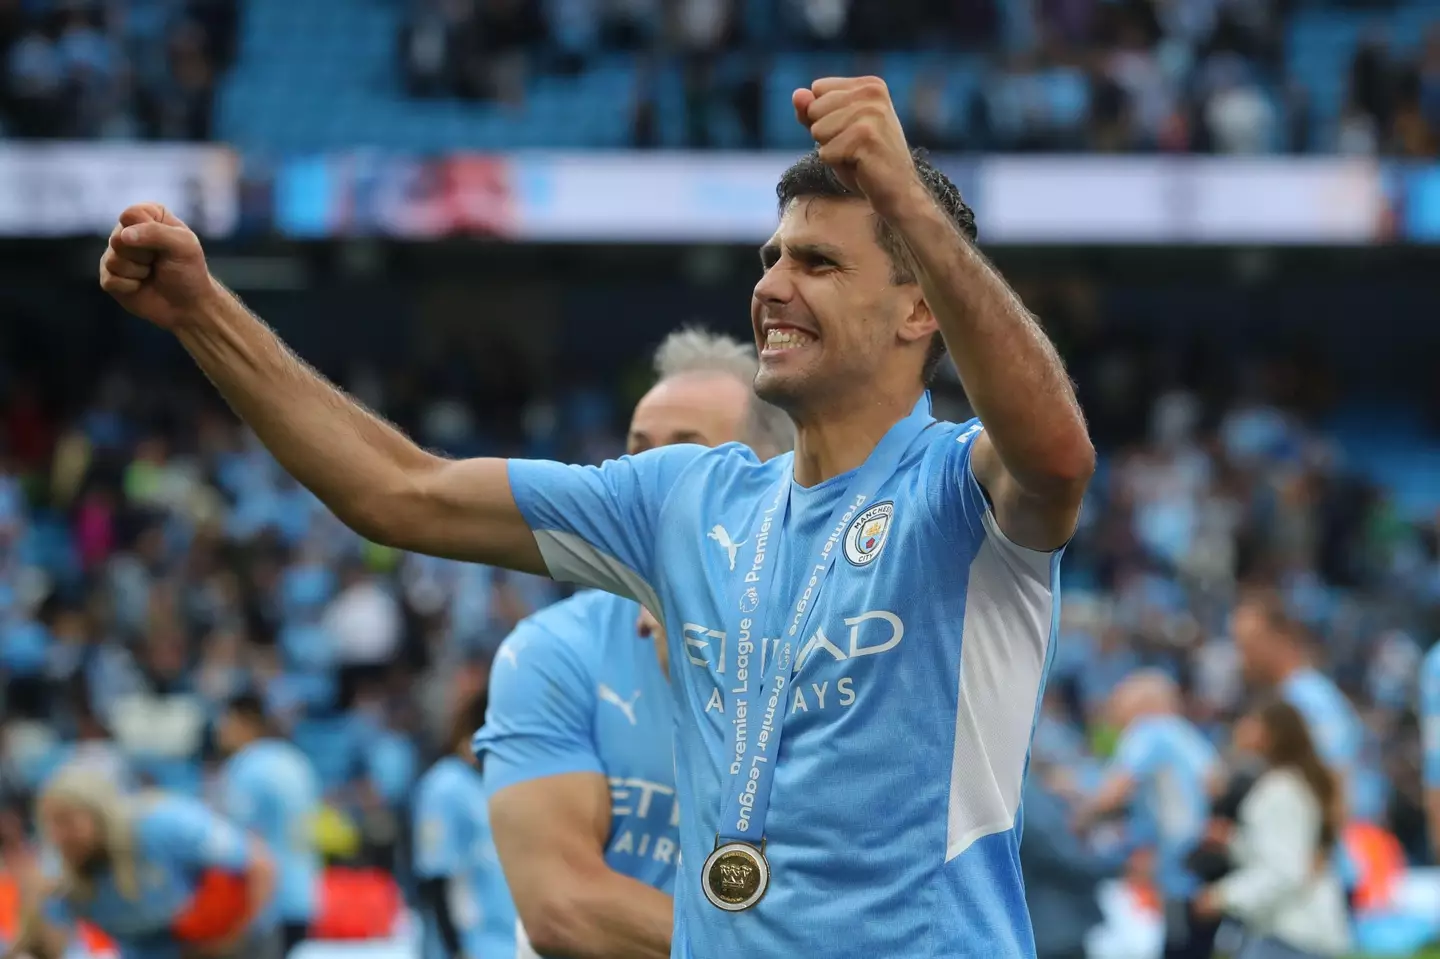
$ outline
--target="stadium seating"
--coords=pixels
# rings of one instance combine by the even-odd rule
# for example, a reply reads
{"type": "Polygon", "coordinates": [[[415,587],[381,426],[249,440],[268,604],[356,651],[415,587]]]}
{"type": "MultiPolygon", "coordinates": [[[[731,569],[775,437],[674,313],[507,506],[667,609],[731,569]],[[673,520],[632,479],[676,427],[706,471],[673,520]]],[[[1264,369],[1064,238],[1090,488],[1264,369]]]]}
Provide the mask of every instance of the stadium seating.
{"type": "MultiPolygon", "coordinates": [[[[616,147],[628,144],[637,98],[653,95],[659,147],[685,145],[686,114],[680,66],[663,61],[648,78],[634,57],[609,52],[592,57],[585,69],[573,77],[534,71],[522,106],[443,99],[413,99],[404,95],[398,41],[403,23],[403,5],[393,0],[251,0],[244,7],[239,60],[219,95],[218,134],[244,148],[286,154],[357,146],[425,151],[468,149],[616,147]]],[[[1432,0],[1410,0],[1384,12],[1362,12],[1314,2],[1299,5],[1285,34],[1284,75],[1261,84],[1278,106],[1288,84],[1306,91],[1314,117],[1310,149],[1330,149],[1346,92],[1350,61],[1363,38],[1386,37],[1394,53],[1408,55],[1440,13],[1432,0]]],[[[978,90],[994,116],[1014,116],[1003,108],[1015,87],[978,54],[907,51],[880,55],[779,53],[769,60],[764,82],[762,129],[765,145],[778,148],[804,147],[805,134],[790,121],[787,93],[818,75],[876,71],[888,79],[898,104],[908,104],[921,74],[938,79],[957,133],[964,138],[972,100],[978,90]]],[[[1088,83],[1079,71],[1055,69],[1026,77],[1060,124],[1080,124],[1088,109],[1088,83]]],[[[729,103],[719,102],[707,119],[710,142],[720,148],[742,145],[741,125],[729,103]]],[[[757,61],[750,50],[723,53],[714,69],[721,85],[738,81],[757,61]]]]}

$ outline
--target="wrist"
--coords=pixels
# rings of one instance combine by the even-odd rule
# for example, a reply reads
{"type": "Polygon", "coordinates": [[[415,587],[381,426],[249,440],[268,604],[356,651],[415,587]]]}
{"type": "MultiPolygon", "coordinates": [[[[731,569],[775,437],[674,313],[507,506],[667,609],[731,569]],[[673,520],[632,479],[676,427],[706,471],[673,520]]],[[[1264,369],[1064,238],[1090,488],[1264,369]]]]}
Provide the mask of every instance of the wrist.
{"type": "Polygon", "coordinates": [[[207,283],[197,297],[192,308],[185,311],[183,320],[176,325],[176,332],[203,332],[216,329],[224,325],[235,307],[236,301],[234,295],[222,284],[212,276],[207,276],[207,283]]]}
{"type": "Polygon", "coordinates": [[[902,178],[898,178],[893,187],[875,191],[875,196],[868,197],[875,212],[900,231],[905,225],[921,219],[943,216],[912,163],[902,178]]]}

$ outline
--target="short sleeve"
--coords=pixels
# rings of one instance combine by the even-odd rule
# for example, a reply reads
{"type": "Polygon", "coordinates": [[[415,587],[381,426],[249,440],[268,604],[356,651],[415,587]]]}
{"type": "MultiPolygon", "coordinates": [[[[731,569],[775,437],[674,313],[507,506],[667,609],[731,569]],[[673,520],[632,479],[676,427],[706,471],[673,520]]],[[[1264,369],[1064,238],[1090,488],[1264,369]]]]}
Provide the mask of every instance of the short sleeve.
{"type": "Polygon", "coordinates": [[[1357,760],[1358,742],[1351,734],[1350,725],[1351,717],[1344,711],[1344,707],[1322,694],[1315,683],[1302,684],[1293,682],[1284,687],[1282,695],[1286,701],[1300,712],[1305,721],[1320,757],[1337,772],[1347,776],[1357,760]]]}
{"type": "Polygon", "coordinates": [[[1423,753],[1423,775],[1425,788],[1440,788],[1440,658],[1433,654],[1425,659],[1420,685],[1420,706],[1423,753]]]}
{"type": "Polygon", "coordinates": [[[242,770],[235,770],[226,778],[223,796],[225,815],[240,828],[252,831],[258,830],[261,810],[260,804],[247,774],[242,770]]]}
{"type": "Polygon", "coordinates": [[[1132,726],[1123,733],[1118,741],[1112,768],[1129,776],[1138,779],[1143,777],[1154,762],[1155,748],[1155,738],[1143,727],[1132,726]]]}
{"type": "Polygon", "coordinates": [[[962,424],[943,424],[945,431],[937,438],[939,462],[928,470],[927,492],[934,514],[946,533],[972,543],[990,543],[1014,579],[1031,584],[1048,592],[1052,589],[1056,562],[1064,550],[1038,551],[1015,544],[999,528],[986,492],[973,472],[972,456],[976,442],[985,429],[977,418],[962,424]]]}
{"type": "Polygon", "coordinates": [[[596,691],[573,645],[539,624],[523,621],[502,644],[490,677],[489,702],[485,725],[476,733],[472,744],[477,758],[481,761],[486,787],[489,793],[526,781],[574,772],[605,772],[595,746],[593,724],[596,691]]]}
{"type": "Polygon", "coordinates": [[[685,469],[708,450],[697,445],[675,445],[609,461],[600,466],[569,466],[547,461],[510,460],[508,474],[515,502],[534,535],[550,575],[556,580],[594,587],[631,598],[656,609],[655,550],[659,519],[666,498],[685,469]]]}
{"type": "Polygon", "coordinates": [[[156,805],[148,814],[142,827],[151,848],[174,861],[191,867],[220,869],[229,872],[245,872],[250,864],[250,847],[245,834],[233,824],[212,812],[198,801],[175,797],[156,805]]]}
{"type": "Polygon", "coordinates": [[[415,835],[414,869],[417,877],[423,880],[450,877],[460,870],[460,857],[465,846],[459,830],[453,801],[441,782],[432,778],[423,783],[417,792],[413,816],[415,835]]]}

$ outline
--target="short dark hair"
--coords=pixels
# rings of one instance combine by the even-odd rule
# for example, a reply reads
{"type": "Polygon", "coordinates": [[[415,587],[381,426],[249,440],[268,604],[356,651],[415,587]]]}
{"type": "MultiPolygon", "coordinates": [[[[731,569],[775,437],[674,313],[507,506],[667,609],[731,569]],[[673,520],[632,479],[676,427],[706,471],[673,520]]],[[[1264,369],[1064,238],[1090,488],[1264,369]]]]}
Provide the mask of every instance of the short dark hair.
{"type": "MultiPolygon", "coordinates": [[[[821,160],[817,150],[812,150],[789,167],[781,176],[775,190],[782,214],[792,201],[801,198],[863,198],[843,184],[833,169],[821,160]]],[[[961,234],[972,243],[978,240],[978,230],[973,210],[965,203],[957,187],[945,174],[930,162],[925,150],[916,148],[910,153],[918,175],[931,196],[961,234]]],[[[892,283],[898,284],[916,282],[915,268],[909,253],[900,239],[883,219],[876,218],[876,241],[890,258],[892,283]]],[[[942,335],[937,331],[930,344],[922,370],[922,378],[927,385],[932,381],[947,350],[942,335]]]]}
{"type": "Polygon", "coordinates": [[[238,694],[231,698],[226,705],[226,711],[237,718],[244,720],[263,728],[268,726],[268,718],[263,700],[258,694],[252,691],[246,691],[238,694]]]}

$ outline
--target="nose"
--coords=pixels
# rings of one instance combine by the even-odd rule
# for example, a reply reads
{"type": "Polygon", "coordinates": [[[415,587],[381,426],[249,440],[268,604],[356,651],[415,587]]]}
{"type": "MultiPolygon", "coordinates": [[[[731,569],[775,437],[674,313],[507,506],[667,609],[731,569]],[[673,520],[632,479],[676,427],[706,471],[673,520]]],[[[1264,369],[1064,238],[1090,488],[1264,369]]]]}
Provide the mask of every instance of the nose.
{"type": "Polygon", "coordinates": [[[786,305],[794,296],[794,285],[791,274],[782,261],[775,264],[764,273],[754,287],[753,295],[757,303],[764,307],[777,307],[786,305]]]}

